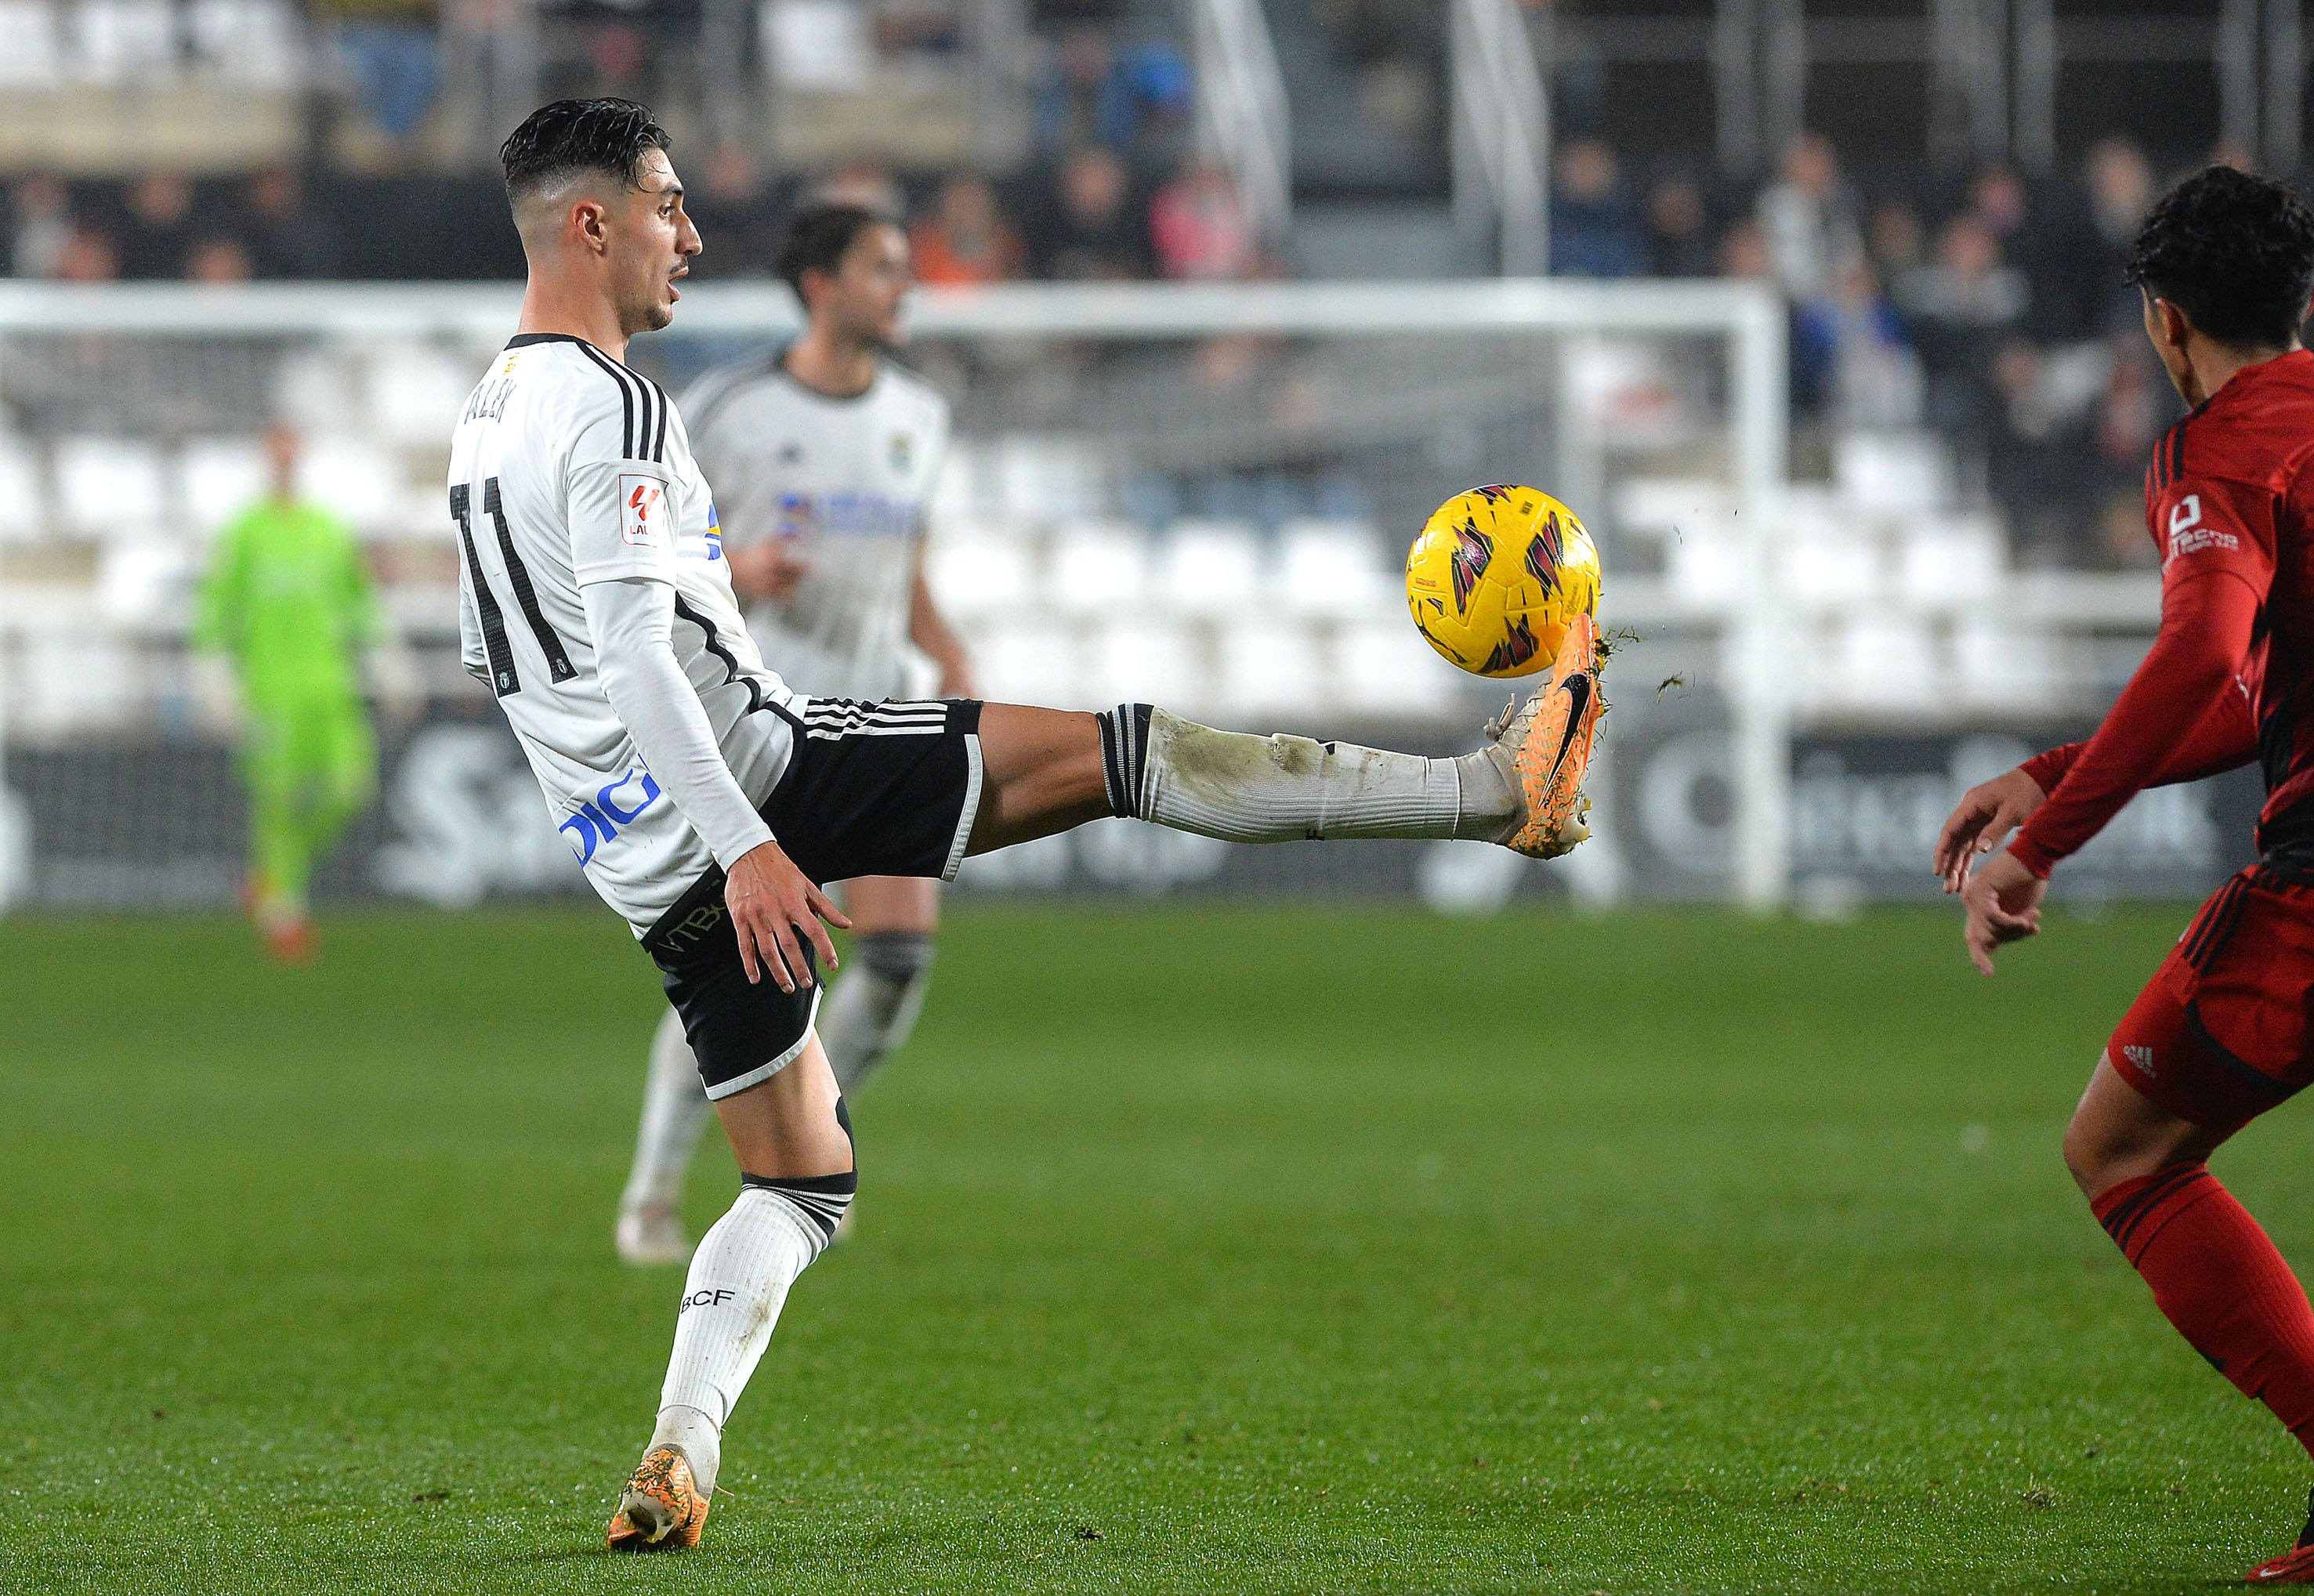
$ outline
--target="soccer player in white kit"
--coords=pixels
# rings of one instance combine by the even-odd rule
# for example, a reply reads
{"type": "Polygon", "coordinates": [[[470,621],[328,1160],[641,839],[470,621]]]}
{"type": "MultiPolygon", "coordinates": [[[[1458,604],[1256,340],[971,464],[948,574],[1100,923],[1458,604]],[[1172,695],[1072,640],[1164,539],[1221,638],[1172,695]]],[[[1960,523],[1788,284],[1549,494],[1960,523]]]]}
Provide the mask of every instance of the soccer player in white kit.
{"type": "MultiPolygon", "coordinates": [[[[723,554],[764,657],[791,688],[871,702],[899,698],[909,685],[905,645],[919,647],[939,669],[939,696],[969,699],[976,692],[967,651],[941,616],[922,573],[927,503],[945,459],[950,426],[948,401],[928,384],[883,357],[903,340],[900,307],[911,280],[908,238],[895,220],[853,204],[814,203],[794,218],[778,265],[807,313],[807,328],[793,343],[709,373],[683,395],[681,408],[698,461],[716,489],[723,554]]],[[[929,984],[937,923],[937,883],[919,877],[870,877],[845,885],[843,904],[854,922],[850,970],[834,987],[815,1026],[841,1089],[848,1098],[914,1028],[929,984]]],[[[678,1216],[684,1177],[710,1107],[678,1015],[669,1010],[652,1041],[633,1167],[621,1200],[615,1235],[620,1257],[637,1265],[681,1262],[691,1251],[678,1216]]]]}
{"type": "Polygon", "coordinates": [[[1117,815],[1241,842],[1375,837],[1475,838],[1548,858],[1582,841],[1579,788],[1599,715],[1596,632],[1586,616],[1570,627],[1548,689],[1497,719],[1479,751],[1452,760],[1203,727],[1144,703],[1092,715],[968,700],[874,704],[797,693],[767,670],[738,616],[710,492],[668,396],[623,363],[630,339],[670,322],[689,259],[702,250],[659,128],[631,101],[558,101],[529,117],[500,151],[529,273],[517,332],[470,396],[452,439],[448,506],[461,554],[461,625],[467,666],[491,687],[591,885],[631,925],[659,969],[743,1175],[738,1198],[702,1239],[685,1278],[654,1428],[606,1532],[612,1549],[674,1549],[698,1545],[720,1468],[723,1426],[766,1346],[792,1283],[824,1248],[857,1189],[853,1146],[840,1092],[814,1029],[819,960],[836,963],[827,927],[849,924],[821,884],[873,875],[950,877],[963,858],[1117,815]]]}

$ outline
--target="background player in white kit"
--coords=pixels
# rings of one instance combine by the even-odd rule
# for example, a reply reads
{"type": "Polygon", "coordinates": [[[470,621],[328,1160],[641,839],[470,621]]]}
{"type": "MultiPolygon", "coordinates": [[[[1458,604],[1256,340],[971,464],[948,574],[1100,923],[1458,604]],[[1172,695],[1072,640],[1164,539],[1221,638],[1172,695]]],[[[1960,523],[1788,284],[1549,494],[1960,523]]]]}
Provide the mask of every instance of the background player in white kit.
{"type": "Polygon", "coordinates": [[[1549,857],[1581,842],[1579,789],[1599,711],[1595,630],[1585,617],[1570,627],[1549,689],[1500,719],[1479,751],[1453,760],[1211,730],[1142,703],[1096,715],[965,700],[875,704],[805,697],[767,671],[738,617],[709,492],[667,396],[623,364],[631,337],[668,324],[699,236],[684,213],[665,135],[638,104],[560,101],[529,117],[501,151],[529,273],[517,334],[471,395],[453,437],[448,497],[462,554],[461,616],[469,666],[491,686],[592,886],[629,920],[662,974],[743,1175],[739,1197],[701,1241],[684,1282],[654,1431],[610,1521],[614,1550],[695,1547],[710,1510],[724,1424],[765,1349],[792,1283],[825,1247],[857,1186],[850,1124],[812,1021],[818,998],[815,957],[835,962],[827,925],[848,925],[820,884],[867,875],[951,876],[963,859],[1115,814],[1241,842],[1364,837],[1474,838],[1549,857]]]}
{"type": "MultiPolygon", "coordinates": [[[[941,698],[972,698],[976,690],[966,649],[941,616],[922,575],[926,507],[946,456],[949,405],[933,387],[883,357],[903,339],[900,308],[911,279],[907,236],[895,220],[853,204],[816,203],[798,213],[780,255],[779,270],[807,313],[807,329],[793,343],[710,373],[684,394],[680,408],[701,468],[714,486],[724,556],[764,658],[791,687],[817,695],[875,701],[903,697],[910,684],[906,645],[919,647],[938,669],[941,698]]],[[[848,1097],[912,1031],[929,985],[937,922],[937,883],[923,877],[873,877],[845,884],[843,902],[854,924],[849,971],[835,983],[815,1026],[841,1089],[848,1097]]],[[[680,1262],[691,1250],[678,1217],[684,1177],[710,1107],[679,1018],[670,1010],[653,1038],[633,1168],[621,1200],[615,1239],[621,1257],[638,1265],[680,1262]]]]}

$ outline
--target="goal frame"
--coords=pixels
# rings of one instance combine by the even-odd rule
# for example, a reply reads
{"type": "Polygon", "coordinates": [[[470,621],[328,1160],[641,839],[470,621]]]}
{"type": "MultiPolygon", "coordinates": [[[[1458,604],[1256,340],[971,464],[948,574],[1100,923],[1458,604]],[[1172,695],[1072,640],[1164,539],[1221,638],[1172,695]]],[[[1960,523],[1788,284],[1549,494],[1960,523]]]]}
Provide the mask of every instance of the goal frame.
{"type": "MultiPolygon", "coordinates": [[[[1747,538],[1765,539],[1786,479],[1789,440],[1788,331],[1783,304],[1763,283],[1708,280],[1586,281],[1510,278],[1435,282],[1069,285],[1043,283],[917,291],[908,313],[912,329],[927,336],[1173,338],[1251,332],[1286,335],[1522,332],[1572,336],[1700,334],[1725,339],[1730,486],[1747,538]]],[[[488,345],[514,331],[522,295],[516,285],[147,284],[93,286],[0,282],[0,352],[8,332],[296,335],[397,338],[454,336],[488,345]]],[[[1736,897],[1748,908],[1772,912],[1788,898],[1792,710],[1780,688],[1776,624],[1743,594],[1730,594],[1697,620],[1717,627],[1732,726],[1736,897]]],[[[792,295],[777,284],[706,283],[686,288],[676,315],[683,333],[779,335],[800,325],[792,295]]],[[[0,790],[4,790],[9,683],[0,675],[0,790]]],[[[1615,620],[1612,576],[1604,619],[1615,620]]],[[[0,626],[7,623],[6,595],[0,591],[0,626]]]]}

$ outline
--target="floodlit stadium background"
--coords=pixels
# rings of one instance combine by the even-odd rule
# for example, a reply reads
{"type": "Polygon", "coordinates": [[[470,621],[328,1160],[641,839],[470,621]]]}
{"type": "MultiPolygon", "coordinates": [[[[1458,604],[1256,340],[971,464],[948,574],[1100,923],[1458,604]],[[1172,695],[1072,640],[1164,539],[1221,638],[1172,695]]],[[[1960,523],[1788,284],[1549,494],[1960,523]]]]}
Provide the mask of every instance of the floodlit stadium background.
{"type": "MultiPolygon", "coordinates": [[[[1530,4],[1487,0],[651,0],[630,5],[379,0],[0,0],[0,160],[9,167],[0,374],[0,903],[57,906],[228,905],[243,870],[225,710],[187,663],[187,604],[211,533],[260,488],[259,428],[278,410],[308,433],[310,488],[361,529],[400,632],[378,683],[387,755],[381,800],[324,873],[323,895],[462,904],[580,887],[499,718],[455,664],[455,562],[440,481],[455,407],[512,322],[519,258],[490,165],[495,140],[547,95],[613,91],[649,100],[673,130],[708,247],[673,331],[639,341],[634,358],[671,387],[791,325],[767,263],[785,212],[817,190],[879,197],[909,216],[926,288],[910,359],[957,400],[959,440],[942,487],[930,568],[996,696],[1091,707],[1144,697],[1221,723],[1458,747],[1499,700],[1428,655],[1402,614],[1395,562],[1431,505],[1481,480],[1536,482],[1586,516],[1605,553],[1605,625],[1634,633],[1613,666],[1598,842],[1551,868],[1457,845],[1256,851],[1117,825],[975,864],[968,891],[1413,894],[1451,910],[1563,891],[1592,903],[1723,897],[1824,908],[1924,891],[1928,839],[1960,787],[2093,721],[2151,636],[2158,596],[2136,486],[2146,447],[2176,412],[2118,278],[2126,238],[2160,183],[2212,157],[2298,172],[2307,45],[2294,3],[2079,4],[2045,0],[1530,4]]],[[[2065,879],[2073,895],[2169,895],[2204,888],[2246,848],[2252,776],[2144,798],[2065,879]]]]}

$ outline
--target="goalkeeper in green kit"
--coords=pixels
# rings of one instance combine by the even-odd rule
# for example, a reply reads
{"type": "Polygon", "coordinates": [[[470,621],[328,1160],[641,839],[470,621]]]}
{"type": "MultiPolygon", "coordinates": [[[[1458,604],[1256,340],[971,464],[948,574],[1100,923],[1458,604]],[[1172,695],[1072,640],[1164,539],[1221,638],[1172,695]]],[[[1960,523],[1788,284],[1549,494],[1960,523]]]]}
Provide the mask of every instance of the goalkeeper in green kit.
{"type": "Polygon", "coordinates": [[[375,794],[377,747],[358,689],[358,652],[384,630],[362,553],[346,525],[325,509],[300,498],[295,487],[300,439],[289,427],[276,423],[266,435],[272,489],[220,533],[212,566],[200,591],[193,642],[225,657],[239,683],[243,726],[241,766],[250,801],[252,837],[244,903],[273,956],[286,962],[303,962],[314,952],[306,896],[314,861],[375,794]]]}

